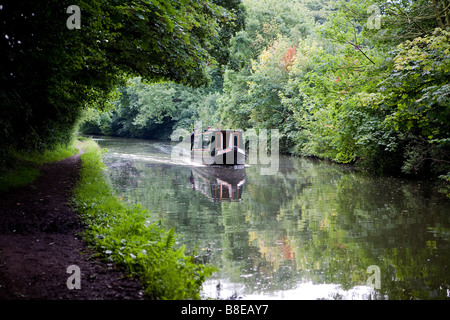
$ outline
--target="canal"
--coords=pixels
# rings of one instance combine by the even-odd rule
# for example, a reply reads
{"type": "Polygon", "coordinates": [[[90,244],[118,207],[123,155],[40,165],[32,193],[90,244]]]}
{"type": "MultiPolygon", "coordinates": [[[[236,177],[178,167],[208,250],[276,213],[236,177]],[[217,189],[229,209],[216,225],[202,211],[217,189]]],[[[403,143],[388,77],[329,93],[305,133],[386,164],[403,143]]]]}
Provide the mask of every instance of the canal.
{"type": "Polygon", "coordinates": [[[121,198],[130,203],[139,203],[150,211],[152,221],[161,220],[166,229],[174,228],[179,236],[178,243],[186,246],[188,252],[196,255],[198,261],[215,265],[220,270],[204,283],[202,298],[239,299],[450,299],[450,241],[450,201],[425,182],[373,176],[357,172],[345,166],[309,159],[280,156],[277,173],[262,176],[259,164],[246,165],[244,169],[216,170],[174,159],[173,155],[178,145],[170,142],[104,137],[95,137],[100,146],[108,150],[103,157],[108,178],[121,198]]]}

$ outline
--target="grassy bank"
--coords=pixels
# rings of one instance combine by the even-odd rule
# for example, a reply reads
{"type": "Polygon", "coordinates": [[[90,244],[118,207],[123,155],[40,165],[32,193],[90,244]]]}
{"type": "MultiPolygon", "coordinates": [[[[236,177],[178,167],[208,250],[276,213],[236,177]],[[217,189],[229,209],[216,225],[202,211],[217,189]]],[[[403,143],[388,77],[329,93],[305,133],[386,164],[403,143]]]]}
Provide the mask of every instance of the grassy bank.
{"type": "Polygon", "coordinates": [[[40,174],[40,166],[49,163],[55,162],[71,156],[77,154],[78,150],[73,143],[66,145],[59,145],[50,150],[48,150],[42,153],[36,152],[32,153],[18,152],[10,152],[9,157],[12,165],[2,171],[0,175],[0,191],[5,191],[32,183],[40,174]]]}
{"type": "Polygon", "coordinates": [[[103,258],[125,268],[129,275],[137,276],[143,284],[147,297],[157,299],[198,299],[203,281],[213,272],[212,267],[195,264],[192,256],[186,255],[184,247],[175,248],[175,234],[173,230],[167,231],[163,230],[159,224],[148,220],[148,212],[138,206],[131,207],[120,201],[104,178],[101,150],[93,140],[84,140],[81,146],[85,152],[81,157],[82,161],[81,178],[74,192],[74,204],[87,226],[84,236],[88,243],[97,249],[103,258]]]}

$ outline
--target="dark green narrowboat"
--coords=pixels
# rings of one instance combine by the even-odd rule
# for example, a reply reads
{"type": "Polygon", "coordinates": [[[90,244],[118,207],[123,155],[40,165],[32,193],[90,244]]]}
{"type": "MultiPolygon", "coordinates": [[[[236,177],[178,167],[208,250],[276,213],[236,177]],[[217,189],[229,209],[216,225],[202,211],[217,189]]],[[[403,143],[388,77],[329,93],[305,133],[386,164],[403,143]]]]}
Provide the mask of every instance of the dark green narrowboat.
{"type": "Polygon", "coordinates": [[[191,137],[191,157],[192,161],[208,165],[227,166],[231,165],[238,166],[244,166],[246,158],[245,148],[243,135],[243,131],[239,130],[229,130],[209,129],[199,133],[194,132],[191,137]]]}

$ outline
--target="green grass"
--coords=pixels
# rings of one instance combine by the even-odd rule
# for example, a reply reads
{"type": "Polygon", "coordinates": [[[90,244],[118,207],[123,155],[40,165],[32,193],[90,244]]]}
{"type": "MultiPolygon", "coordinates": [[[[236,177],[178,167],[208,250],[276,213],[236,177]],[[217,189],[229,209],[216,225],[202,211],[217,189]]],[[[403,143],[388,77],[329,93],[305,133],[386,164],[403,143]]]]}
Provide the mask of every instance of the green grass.
{"type": "Polygon", "coordinates": [[[40,173],[39,169],[35,167],[25,166],[17,166],[12,169],[7,170],[0,178],[0,191],[8,191],[14,188],[26,185],[31,183],[38,177],[40,173]]]}
{"type": "Polygon", "coordinates": [[[37,153],[37,152],[29,154],[21,153],[17,153],[16,157],[22,161],[24,161],[38,165],[42,165],[48,163],[56,162],[76,154],[78,153],[78,150],[73,142],[68,145],[58,145],[52,149],[41,153],[37,153]]]}
{"type": "Polygon", "coordinates": [[[90,245],[98,250],[101,257],[123,267],[129,275],[139,277],[147,297],[155,299],[199,299],[202,282],[215,271],[213,267],[194,263],[194,257],[185,254],[185,247],[175,247],[176,236],[173,229],[167,231],[163,229],[159,223],[149,221],[149,213],[138,205],[132,207],[124,203],[117,197],[104,177],[104,166],[101,156],[101,151],[94,141],[90,140],[81,142],[81,148],[86,152],[80,156],[82,160],[81,178],[74,191],[73,203],[80,214],[87,227],[83,235],[90,245]]]}
{"type": "Polygon", "coordinates": [[[39,167],[43,165],[43,164],[55,162],[71,156],[78,153],[78,148],[72,143],[68,145],[61,144],[55,147],[42,153],[36,152],[31,153],[19,152],[11,152],[11,157],[15,165],[3,171],[0,177],[0,191],[7,191],[17,187],[27,185],[33,182],[40,174],[39,167]]]}

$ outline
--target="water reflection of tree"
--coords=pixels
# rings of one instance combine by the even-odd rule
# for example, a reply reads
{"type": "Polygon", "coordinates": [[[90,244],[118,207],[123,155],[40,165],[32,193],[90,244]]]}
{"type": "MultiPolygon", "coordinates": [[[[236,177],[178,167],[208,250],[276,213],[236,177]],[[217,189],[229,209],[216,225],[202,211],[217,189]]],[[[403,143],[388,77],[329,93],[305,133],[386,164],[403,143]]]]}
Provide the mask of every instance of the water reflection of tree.
{"type": "MultiPolygon", "coordinates": [[[[286,223],[287,231],[292,241],[296,243],[299,251],[296,262],[299,269],[306,270],[315,270],[313,280],[322,283],[339,283],[345,290],[357,284],[364,284],[368,276],[365,271],[369,265],[379,265],[382,270],[382,292],[394,298],[419,298],[446,297],[449,277],[446,271],[448,258],[448,239],[441,239],[441,247],[436,246],[434,254],[428,247],[433,237],[424,225],[445,219],[442,210],[449,204],[447,203],[431,208],[430,201],[419,196],[414,190],[415,185],[393,179],[376,178],[352,174],[347,174],[332,183],[315,183],[298,195],[294,202],[302,205],[301,221],[297,224],[304,227],[300,230],[292,227],[292,223],[286,223]],[[308,230],[306,242],[302,234],[304,230],[308,230]],[[432,264],[429,260],[437,262],[432,264]]],[[[280,219],[285,220],[287,216],[280,211],[280,219]]],[[[332,181],[324,177],[324,181],[332,181]]]]}
{"type": "MultiPolygon", "coordinates": [[[[377,265],[381,268],[382,286],[380,293],[394,299],[425,298],[445,298],[449,288],[447,266],[449,260],[448,247],[448,237],[434,239],[426,225],[436,223],[449,224],[448,218],[442,214],[448,206],[448,201],[431,207],[429,199],[422,197],[415,184],[393,179],[370,177],[319,164],[314,166],[300,161],[298,166],[275,177],[267,177],[263,183],[247,184],[249,196],[244,199],[244,209],[240,210],[223,207],[225,231],[239,227],[248,230],[248,238],[243,233],[239,237],[248,239],[248,243],[240,241],[241,248],[236,249],[235,239],[225,232],[227,246],[233,250],[248,251],[249,261],[239,265],[242,274],[254,274],[251,276],[232,280],[245,283],[255,291],[292,288],[302,277],[317,283],[329,283],[340,284],[344,290],[359,285],[364,285],[368,277],[366,270],[369,265],[377,265]],[[237,213],[246,218],[231,217],[237,213]],[[277,273],[284,275],[276,278],[277,273]],[[282,184],[282,188],[273,187],[282,184]],[[280,189],[286,192],[277,193],[280,189]]],[[[235,254],[226,257],[232,260],[241,255],[235,254]]]]}
{"type": "Polygon", "coordinates": [[[445,298],[449,287],[448,263],[449,259],[448,216],[448,202],[443,202],[429,194],[425,197],[416,184],[394,179],[370,177],[344,170],[340,167],[298,159],[287,159],[281,165],[278,175],[260,177],[256,168],[248,168],[245,193],[240,203],[212,203],[201,194],[191,190],[189,183],[190,169],[155,165],[150,167],[136,162],[119,166],[110,171],[112,181],[117,186],[127,186],[121,189],[121,194],[127,195],[151,211],[153,218],[164,217],[164,224],[175,229],[182,238],[179,242],[187,245],[189,250],[196,248],[199,254],[208,252],[207,261],[219,266],[222,274],[229,276],[232,282],[245,284],[247,293],[272,292],[295,288],[299,282],[307,280],[320,284],[328,283],[339,284],[345,290],[365,283],[368,277],[366,270],[369,265],[378,265],[381,270],[382,287],[378,292],[393,299],[428,298],[445,298]]]}
{"type": "Polygon", "coordinates": [[[162,164],[151,164],[134,160],[129,166],[119,165],[115,160],[108,164],[108,171],[112,182],[122,197],[127,198],[135,203],[139,203],[150,211],[150,219],[155,220],[162,219],[163,224],[168,228],[174,227],[181,238],[179,242],[187,245],[188,250],[203,249],[212,246],[217,240],[217,234],[223,233],[221,227],[215,222],[218,209],[220,215],[220,204],[211,203],[200,194],[193,192],[189,185],[190,167],[176,167],[162,164]],[[128,179],[133,179],[132,183],[127,183],[128,179]]]}

